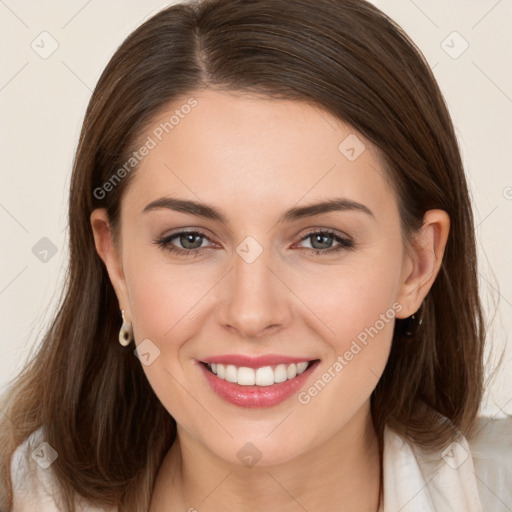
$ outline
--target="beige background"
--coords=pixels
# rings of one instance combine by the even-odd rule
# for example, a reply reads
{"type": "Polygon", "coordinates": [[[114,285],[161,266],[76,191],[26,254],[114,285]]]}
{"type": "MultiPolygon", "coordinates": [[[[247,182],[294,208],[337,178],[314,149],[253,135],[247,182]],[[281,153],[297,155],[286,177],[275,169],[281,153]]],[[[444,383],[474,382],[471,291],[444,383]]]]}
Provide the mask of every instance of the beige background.
{"type": "MultiPolygon", "coordinates": [[[[93,88],[108,60],[127,35],[146,19],[170,3],[154,1],[48,1],[0,0],[0,42],[3,58],[0,70],[1,147],[0,228],[2,232],[0,279],[0,309],[2,332],[0,343],[0,390],[19,371],[29,354],[37,345],[53,313],[67,262],[66,203],[72,162],[84,113],[93,88]]],[[[489,337],[493,344],[493,352],[488,354],[493,362],[506,347],[505,360],[488,389],[482,408],[484,413],[495,415],[512,414],[512,350],[508,335],[512,330],[512,180],[511,163],[512,71],[511,0],[374,0],[375,4],[401,25],[421,49],[435,73],[453,118],[474,199],[480,257],[480,273],[482,292],[491,318],[496,312],[489,337]]]]}

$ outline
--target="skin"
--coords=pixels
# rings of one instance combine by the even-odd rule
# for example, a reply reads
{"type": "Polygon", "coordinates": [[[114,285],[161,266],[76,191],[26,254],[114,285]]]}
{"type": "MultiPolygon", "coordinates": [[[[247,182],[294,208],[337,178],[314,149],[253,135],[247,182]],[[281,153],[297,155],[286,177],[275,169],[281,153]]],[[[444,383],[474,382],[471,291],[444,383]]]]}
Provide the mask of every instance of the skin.
{"type": "MultiPolygon", "coordinates": [[[[127,322],[132,322],[136,345],[149,338],[160,350],[160,356],[143,368],[156,395],[177,422],[178,436],[158,472],[150,512],[169,510],[236,511],[272,510],[289,511],[378,510],[379,472],[378,446],[370,415],[370,396],[384,370],[391,345],[393,321],[389,322],[307,405],[299,403],[296,394],[275,407],[248,409],[229,404],[212,392],[194,361],[221,354],[283,354],[321,360],[302,390],[321,378],[364,328],[372,325],[397,302],[401,306],[397,318],[405,318],[417,311],[438,274],[449,230],[449,218],[445,211],[429,210],[408,251],[403,243],[396,197],[384,176],[377,153],[368,140],[330,114],[304,102],[283,100],[205,89],[173,103],[154,123],[155,127],[193,95],[199,104],[141,161],[122,199],[120,240],[115,245],[105,209],[97,209],[90,215],[97,251],[104,262],[127,322]],[[335,211],[282,224],[276,222],[285,209],[340,196],[368,206],[374,216],[358,211],[335,211]],[[209,203],[223,212],[229,224],[166,209],[142,212],[147,203],[166,195],[209,203]],[[196,257],[172,254],[153,243],[157,238],[183,230],[205,232],[195,246],[209,247],[196,257]],[[356,248],[322,255],[312,255],[308,249],[339,245],[335,239],[302,238],[323,227],[352,238],[356,248]],[[337,149],[341,141],[354,132],[367,148],[355,161],[350,161],[337,149]],[[250,234],[264,250],[250,265],[236,252],[236,247],[250,234]],[[252,468],[243,464],[236,454],[249,441],[261,452],[261,458],[252,468]]],[[[171,245],[186,250],[182,239],[175,237],[171,245]]]]}

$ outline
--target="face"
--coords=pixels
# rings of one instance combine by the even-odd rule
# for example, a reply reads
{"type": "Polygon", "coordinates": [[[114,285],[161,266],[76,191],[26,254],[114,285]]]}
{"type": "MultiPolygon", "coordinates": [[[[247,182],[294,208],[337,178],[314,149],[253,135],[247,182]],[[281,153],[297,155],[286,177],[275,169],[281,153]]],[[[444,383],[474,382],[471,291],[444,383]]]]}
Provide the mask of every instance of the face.
{"type": "MultiPolygon", "coordinates": [[[[239,465],[250,441],[261,454],[260,465],[288,461],[336,436],[369,409],[369,398],[384,369],[390,348],[395,316],[402,318],[415,312],[428,288],[436,262],[418,252],[413,258],[404,250],[396,197],[387,182],[375,149],[362,135],[324,111],[301,102],[208,90],[192,94],[170,106],[141,138],[155,142],[139,164],[122,200],[119,250],[109,249],[108,231],[99,229],[106,212],[95,211],[92,218],[98,250],[105,262],[125,316],[131,322],[145,372],[153,390],[180,427],[214,455],[239,465]],[[182,114],[167,135],[156,130],[178,109],[182,114]],[[325,209],[310,206],[331,201],[336,207],[325,209]],[[193,108],[181,108],[191,96],[197,102],[193,108]]],[[[436,240],[434,228],[425,245],[436,240]]]]}

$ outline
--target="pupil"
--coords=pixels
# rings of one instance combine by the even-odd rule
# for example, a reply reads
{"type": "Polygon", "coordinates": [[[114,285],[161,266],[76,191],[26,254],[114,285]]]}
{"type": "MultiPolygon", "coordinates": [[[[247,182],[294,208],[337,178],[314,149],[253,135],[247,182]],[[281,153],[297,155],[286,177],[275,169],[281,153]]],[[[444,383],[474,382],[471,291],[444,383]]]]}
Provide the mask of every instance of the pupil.
{"type": "Polygon", "coordinates": [[[186,234],[188,235],[183,235],[181,238],[182,245],[186,248],[196,248],[193,241],[195,237],[196,238],[199,239],[200,243],[199,244],[200,247],[201,243],[200,236],[193,234],[186,234]],[[192,246],[192,247],[186,245],[190,242],[192,246]],[[185,243],[182,242],[185,241],[185,243]]]}
{"type": "MultiPolygon", "coordinates": [[[[320,243],[322,243],[322,239],[325,240],[325,239],[329,240],[330,237],[328,235],[318,234],[319,235],[314,235],[315,241],[320,239],[320,243]]],[[[324,242],[328,249],[330,246],[329,242],[324,242]]],[[[326,247],[322,247],[320,248],[324,248],[326,247]]]]}

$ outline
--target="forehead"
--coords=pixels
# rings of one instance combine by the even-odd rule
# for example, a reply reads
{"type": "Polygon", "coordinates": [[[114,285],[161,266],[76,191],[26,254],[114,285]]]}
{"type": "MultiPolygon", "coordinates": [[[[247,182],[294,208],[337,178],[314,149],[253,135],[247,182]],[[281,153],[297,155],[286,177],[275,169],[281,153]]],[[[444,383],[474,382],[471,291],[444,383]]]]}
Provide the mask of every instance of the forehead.
{"type": "Polygon", "coordinates": [[[302,101],[272,99],[267,97],[205,89],[180,98],[154,118],[139,140],[152,147],[137,165],[135,174],[126,194],[126,201],[141,212],[147,203],[167,194],[217,205],[229,216],[230,207],[258,213],[283,210],[281,206],[312,202],[321,198],[345,197],[368,205],[373,211],[396,207],[393,193],[381,164],[378,152],[365,137],[324,110],[302,101]]]}

